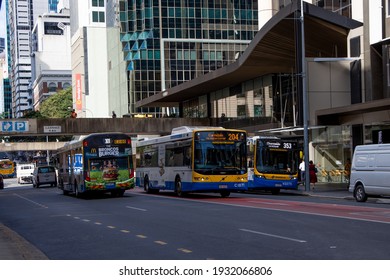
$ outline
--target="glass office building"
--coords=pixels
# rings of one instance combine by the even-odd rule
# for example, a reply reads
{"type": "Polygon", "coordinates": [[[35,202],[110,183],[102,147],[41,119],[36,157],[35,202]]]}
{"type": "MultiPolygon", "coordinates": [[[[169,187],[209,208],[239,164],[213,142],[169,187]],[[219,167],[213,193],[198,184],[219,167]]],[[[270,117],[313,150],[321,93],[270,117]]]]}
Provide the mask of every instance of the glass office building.
{"type": "Polygon", "coordinates": [[[220,0],[120,0],[119,4],[119,12],[122,44],[125,58],[127,62],[129,97],[129,112],[138,113],[150,113],[158,117],[166,114],[172,116],[175,112],[175,108],[166,109],[160,108],[135,108],[134,104],[138,101],[175,86],[222,67],[235,61],[246,48],[258,30],[258,1],[220,0]]]}

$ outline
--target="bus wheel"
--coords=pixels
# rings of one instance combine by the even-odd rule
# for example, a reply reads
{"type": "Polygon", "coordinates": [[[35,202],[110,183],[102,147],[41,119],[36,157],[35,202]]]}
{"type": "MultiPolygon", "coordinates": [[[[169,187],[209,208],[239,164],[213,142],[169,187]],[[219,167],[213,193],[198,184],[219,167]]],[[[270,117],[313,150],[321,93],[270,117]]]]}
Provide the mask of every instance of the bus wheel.
{"type": "Polygon", "coordinates": [[[271,189],[271,194],[274,195],[278,195],[280,193],[280,189],[273,189],[272,191],[271,189]]]}
{"type": "Polygon", "coordinates": [[[221,191],[220,193],[221,197],[229,197],[230,195],[230,191],[221,191]]]}
{"type": "Polygon", "coordinates": [[[175,183],[175,192],[177,196],[182,197],[184,196],[184,194],[182,190],[182,184],[180,178],[176,178],[175,183]]]}
{"type": "Polygon", "coordinates": [[[75,181],[74,186],[74,192],[76,197],[79,198],[80,196],[80,195],[77,184],[75,181]]]}
{"type": "Polygon", "coordinates": [[[365,202],[367,200],[367,196],[364,189],[363,185],[360,184],[356,186],[354,192],[354,196],[357,202],[365,202]]]}

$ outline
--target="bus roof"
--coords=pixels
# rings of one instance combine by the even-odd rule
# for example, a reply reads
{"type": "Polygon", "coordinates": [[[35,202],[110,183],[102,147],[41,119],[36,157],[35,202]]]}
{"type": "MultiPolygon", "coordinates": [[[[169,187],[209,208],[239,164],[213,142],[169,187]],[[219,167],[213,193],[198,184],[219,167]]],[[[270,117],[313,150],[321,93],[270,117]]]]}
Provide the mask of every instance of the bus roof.
{"type": "Polygon", "coordinates": [[[200,126],[180,126],[182,127],[173,128],[171,134],[154,138],[143,139],[138,141],[136,145],[139,147],[159,143],[170,142],[178,140],[182,140],[189,139],[193,136],[193,132],[198,130],[203,131],[219,131],[223,130],[232,131],[240,131],[244,132],[244,130],[232,129],[226,129],[222,127],[200,126]]]}
{"type": "Polygon", "coordinates": [[[171,135],[176,134],[184,133],[189,132],[193,132],[195,130],[199,130],[216,129],[224,129],[223,127],[219,127],[201,126],[179,126],[181,127],[173,128],[171,134],[171,135]]]}
{"type": "Polygon", "coordinates": [[[111,135],[125,135],[125,136],[130,138],[131,137],[126,134],[121,132],[106,132],[102,133],[94,133],[87,135],[83,135],[74,137],[72,140],[64,144],[64,146],[58,149],[57,150],[57,154],[62,152],[77,148],[82,146],[82,144],[83,140],[87,139],[90,137],[96,136],[111,135]]]}

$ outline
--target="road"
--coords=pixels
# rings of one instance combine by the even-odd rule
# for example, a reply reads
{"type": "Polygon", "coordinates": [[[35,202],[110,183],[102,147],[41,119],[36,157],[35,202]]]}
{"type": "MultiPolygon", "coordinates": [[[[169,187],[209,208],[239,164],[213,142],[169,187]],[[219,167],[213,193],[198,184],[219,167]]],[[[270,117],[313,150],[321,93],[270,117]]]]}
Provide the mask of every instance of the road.
{"type": "Polygon", "coordinates": [[[145,194],[142,189],[128,190],[122,198],[112,198],[107,195],[97,196],[86,199],[78,199],[72,196],[64,196],[59,189],[47,187],[33,189],[31,185],[18,186],[14,179],[6,179],[6,189],[0,191],[0,221],[32,243],[51,259],[64,260],[112,260],[116,259],[151,260],[205,260],[209,259],[222,260],[335,260],[389,259],[390,245],[388,241],[388,233],[390,229],[390,205],[372,203],[360,204],[354,201],[335,200],[287,195],[274,196],[265,194],[233,194],[228,198],[222,198],[216,194],[202,194],[190,195],[185,198],[179,198],[170,193],[163,193],[156,195],[145,194]]]}

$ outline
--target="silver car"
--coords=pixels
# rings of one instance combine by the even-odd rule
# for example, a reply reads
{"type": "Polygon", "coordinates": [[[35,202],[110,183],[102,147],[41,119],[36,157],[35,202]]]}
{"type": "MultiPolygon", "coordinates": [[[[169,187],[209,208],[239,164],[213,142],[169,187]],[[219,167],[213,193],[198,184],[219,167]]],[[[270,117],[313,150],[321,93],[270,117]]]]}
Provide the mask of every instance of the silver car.
{"type": "Polygon", "coordinates": [[[37,188],[42,185],[49,185],[53,187],[57,187],[57,180],[56,169],[52,166],[37,166],[39,167],[35,167],[33,174],[32,172],[33,178],[33,188],[37,188]]]}

